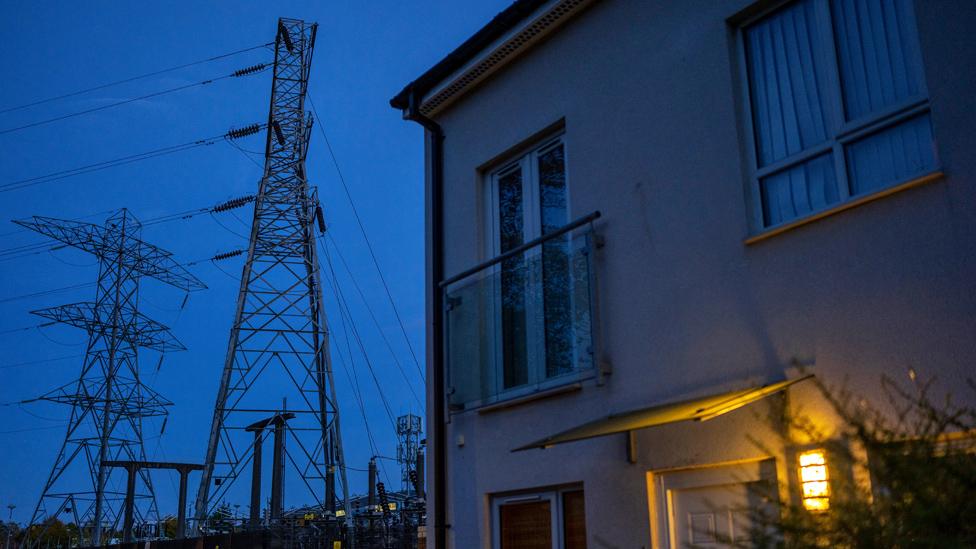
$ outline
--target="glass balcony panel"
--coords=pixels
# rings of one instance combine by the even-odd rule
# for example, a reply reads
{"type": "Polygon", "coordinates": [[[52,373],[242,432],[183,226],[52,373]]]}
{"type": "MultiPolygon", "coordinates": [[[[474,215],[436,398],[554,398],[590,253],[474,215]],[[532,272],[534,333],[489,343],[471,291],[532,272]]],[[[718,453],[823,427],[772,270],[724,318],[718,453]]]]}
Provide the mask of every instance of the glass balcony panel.
{"type": "Polygon", "coordinates": [[[592,258],[590,233],[557,237],[514,257],[476,273],[449,286],[446,290],[446,355],[450,406],[455,410],[472,408],[574,381],[592,370],[592,296],[591,292],[592,258]]]}

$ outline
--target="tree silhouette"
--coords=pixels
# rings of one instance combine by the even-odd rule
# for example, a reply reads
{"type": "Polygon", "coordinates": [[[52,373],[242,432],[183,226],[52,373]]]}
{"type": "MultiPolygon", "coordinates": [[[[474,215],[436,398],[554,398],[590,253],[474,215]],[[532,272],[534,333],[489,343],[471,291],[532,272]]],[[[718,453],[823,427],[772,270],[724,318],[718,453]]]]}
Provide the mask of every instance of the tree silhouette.
{"type": "MultiPolygon", "coordinates": [[[[955,403],[950,395],[939,399],[931,397],[932,381],[919,382],[912,371],[912,387],[904,388],[885,375],[880,382],[887,400],[886,407],[858,397],[845,389],[829,389],[818,382],[820,391],[843,421],[841,436],[825,437],[807,416],[787,417],[789,426],[801,432],[824,448],[829,459],[831,492],[828,511],[808,512],[799,500],[775,503],[753,513],[752,540],[730,544],[735,546],[802,548],[822,547],[841,548],[869,548],[976,547],[976,407],[955,403]],[[858,481],[852,471],[858,468],[869,473],[870,483],[858,481]]],[[[778,502],[777,487],[766,484],[759,487],[768,502],[778,502]]],[[[976,396],[976,388],[970,380],[969,387],[976,396]]]]}

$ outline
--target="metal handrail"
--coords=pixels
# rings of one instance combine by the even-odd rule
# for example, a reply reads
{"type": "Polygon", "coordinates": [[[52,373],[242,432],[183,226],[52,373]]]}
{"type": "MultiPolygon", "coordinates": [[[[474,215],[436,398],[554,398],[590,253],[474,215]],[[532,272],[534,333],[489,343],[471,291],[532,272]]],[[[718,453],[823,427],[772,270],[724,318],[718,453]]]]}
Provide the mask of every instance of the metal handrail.
{"type": "Polygon", "coordinates": [[[587,215],[577,219],[554,231],[534,239],[502,254],[448,278],[440,282],[438,286],[442,288],[465,278],[486,268],[502,262],[540,244],[565,234],[579,227],[593,222],[601,216],[601,211],[595,211],[587,215]]]}

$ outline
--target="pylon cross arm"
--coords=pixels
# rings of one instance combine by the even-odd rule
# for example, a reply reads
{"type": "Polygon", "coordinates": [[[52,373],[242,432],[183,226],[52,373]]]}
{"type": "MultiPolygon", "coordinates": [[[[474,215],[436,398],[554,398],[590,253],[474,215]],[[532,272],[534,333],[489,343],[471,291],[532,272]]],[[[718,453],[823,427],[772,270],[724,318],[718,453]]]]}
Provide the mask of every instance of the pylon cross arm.
{"type": "Polygon", "coordinates": [[[116,255],[122,255],[127,264],[131,265],[133,271],[187,291],[207,289],[206,285],[173,259],[171,253],[140,240],[137,236],[140,226],[134,222],[133,226],[127,228],[116,226],[105,227],[82,222],[37,216],[26,219],[15,220],[14,223],[50,237],[65,244],[88,252],[100,258],[111,258],[116,255]]]}
{"type": "MultiPolygon", "coordinates": [[[[163,352],[186,350],[184,346],[175,338],[167,327],[130,308],[122,308],[121,313],[123,326],[121,331],[115,329],[115,337],[138,347],[143,347],[163,352]]],[[[95,332],[111,336],[113,332],[112,312],[91,302],[81,302],[31,311],[31,314],[84,329],[91,333],[95,332]]]]}

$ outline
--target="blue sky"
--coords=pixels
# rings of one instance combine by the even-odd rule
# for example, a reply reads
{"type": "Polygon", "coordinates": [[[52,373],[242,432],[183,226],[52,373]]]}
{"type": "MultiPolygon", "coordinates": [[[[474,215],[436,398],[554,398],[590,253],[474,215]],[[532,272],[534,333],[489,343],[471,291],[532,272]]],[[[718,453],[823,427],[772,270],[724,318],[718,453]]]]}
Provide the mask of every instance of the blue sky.
{"type": "MultiPolygon", "coordinates": [[[[5,55],[0,58],[0,109],[272,41],[278,16],[301,18],[320,23],[309,89],[365,225],[418,359],[423,360],[423,186],[422,129],[401,119],[387,102],[404,84],[432,65],[507,5],[507,0],[401,2],[378,0],[367,2],[97,2],[1,3],[0,30],[5,55]]],[[[16,132],[2,133],[6,129],[225,74],[270,59],[262,50],[20,111],[0,113],[0,184],[225,133],[231,127],[266,121],[271,74],[233,79],[16,132]]],[[[37,215],[76,219],[127,206],[140,220],[209,206],[256,191],[260,170],[243,152],[220,143],[190,151],[0,194],[0,250],[45,241],[41,236],[20,230],[8,220],[37,215]]],[[[192,269],[211,288],[192,296],[181,314],[182,293],[150,279],[142,284],[142,312],[168,325],[189,351],[167,354],[157,375],[158,354],[146,352],[140,362],[147,381],[174,404],[163,436],[147,431],[149,459],[196,462],[202,460],[236,295],[241,258],[213,264],[204,261],[192,269]]],[[[0,404],[34,398],[76,377],[87,337],[80,330],[59,326],[8,332],[40,323],[29,310],[92,299],[94,288],[86,287],[25,299],[10,298],[95,281],[94,257],[65,249],[0,261],[0,404]]],[[[52,404],[0,405],[0,509],[15,503],[14,520],[27,521],[63,437],[68,408],[52,404]]],[[[308,166],[311,182],[319,188],[330,235],[350,267],[418,396],[424,389],[320,134],[313,134],[308,166]]],[[[245,246],[250,207],[215,217],[206,215],[145,228],[144,239],[174,253],[179,262],[197,260],[245,246]]],[[[339,265],[339,280],[394,414],[420,410],[349,277],[339,265]]],[[[336,371],[348,465],[364,468],[369,456],[362,421],[342,369],[336,371]]],[[[363,388],[368,420],[383,455],[395,456],[395,439],[368,373],[354,370],[363,388]]],[[[162,511],[174,510],[176,477],[154,476],[162,511]]],[[[365,474],[349,471],[353,492],[365,490],[365,474]]],[[[262,150],[262,136],[240,142],[244,149],[262,150]]],[[[330,318],[338,324],[334,298],[327,295],[330,318]]],[[[389,479],[398,485],[395,467],[387,463],[389,479]]],[[[87,218],[100,223],[108,214],[87,218]]]]}

